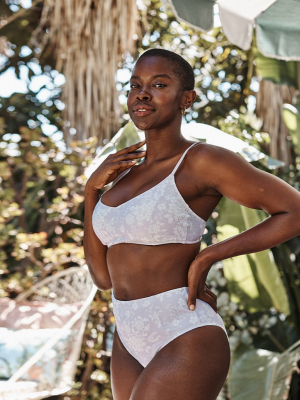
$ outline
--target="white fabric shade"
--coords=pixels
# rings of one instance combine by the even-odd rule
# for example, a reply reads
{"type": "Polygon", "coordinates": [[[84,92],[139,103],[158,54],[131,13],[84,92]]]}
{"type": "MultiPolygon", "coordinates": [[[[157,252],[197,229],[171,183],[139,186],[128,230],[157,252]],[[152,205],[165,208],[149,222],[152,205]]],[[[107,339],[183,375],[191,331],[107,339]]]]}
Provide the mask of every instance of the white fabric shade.
{"type": "Polygon", "coordinates": [[[214,5],[218,5],[219,9],[220,18],[224,32],[230,42],[238,46],[244,50],[250,49],[253,36],[253,27],[256,26],[256,43],[260,53],[267,57],[288,61],[292,60],[296,61],[300,61],[300,0],[183,0],[161,0],[166,4],[171,5],[178,20],[184,21],[197,29],[207,32],[213,28],[213,13],[214,5]]]}
{"type": "Polygon", "coordinates": [[[222,22],[223,31],[229,40],[230,41],[244,50],[248,50],[251,46],[253,32],[253,28],[256,18],[273,4],[277,0],[218,0],[220,18],[222,22]]]}

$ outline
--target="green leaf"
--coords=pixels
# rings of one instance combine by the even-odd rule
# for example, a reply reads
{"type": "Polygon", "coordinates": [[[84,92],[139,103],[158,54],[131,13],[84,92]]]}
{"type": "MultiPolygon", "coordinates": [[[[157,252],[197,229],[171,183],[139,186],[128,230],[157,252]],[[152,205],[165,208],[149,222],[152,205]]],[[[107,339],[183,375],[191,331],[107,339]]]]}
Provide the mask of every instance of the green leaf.
{"type": "Polygon", "coordinates": [[[268,400],[281,400],[287,398],[289,390],[289,384],[294,368],[295,361],[299,360],[299,352],[300,340],[283,353],[277,353],[262,349],[253,349],[244,345],[240,345],[234,353],[231,362],[230,370],[228,376],[229,392],[232,400],[243,400],[247,399],[268,400]]]}
{"type": "MultiPolygon", "coordinates": [[[[273,306],[278,310],[287,314],[290,312],[286,291],[280,276],[278,268],[273,259],[273,254],[268,250],[253,254],[239,256],[223,260],[224,274],[227,280],[230,294],[232,301],[240,304],[241,308],[251,312],[266,310],[273,306]]],[[[218,240],[223,241],[240,233],[262,221],[264,218],[263,212],[253,209],[243,207],[227,198],[223,198],[218,207],[219,213],[217,224],[218,240]]]]}
{"type": "Polygon", "coordinates": [[[269,399],[275,400],[275,398],[269,396],[269,391],[272,384],[273,371],[276,363],[278,362],[278,353],[274,353],[263,349],[251,349],[244,345],[240,345],[234,353],[231,363],[228,379],[229,390],[232,400],[242,400],[249,399],[265,400],[269,399]]]}
{"type": "MultiPolygon", "coordinates": [[[[255,263],[258,277],[260,281],[268,293],[274,306],[277,310],[286,314],[290,314],[290,310],[286,290],[280,277],[278,268],[274,260],[272,252],[269,250],[254,253],[249,255],[255,263]]],[[[266,214],[262,211],[240,206],[246,229],[249,229],[263,221],[266,217],[266,214]]]]}
{"type": "Polygon", "coordinates": [[[277,84],[284,84],[298,88],[297,77],[297,61],[287,61],[270,58],[263,56],[256,47],[253,48],[256,67],[257,73],[264,79],[269,80],[277,84]]]}
{"type": "Polygon", "coordinates": [[[298,109],[292,105],[290,104],[284,104],[283,107],[282,115],[285,123],[289,131],[294,146],[296,151],[297,151],[298,155],[300,155],[300,119],[299,106],[298,104],[298,109]]]}
{"type": "Polygon", "coordinates": [[[129,121],[125,126],[121,132],[121,133],[117,138],[116,142],[116,146],[117,150],[120,150],[131,145],[140,141],[141,141],[136,128],[132,121],[129,121]]]}

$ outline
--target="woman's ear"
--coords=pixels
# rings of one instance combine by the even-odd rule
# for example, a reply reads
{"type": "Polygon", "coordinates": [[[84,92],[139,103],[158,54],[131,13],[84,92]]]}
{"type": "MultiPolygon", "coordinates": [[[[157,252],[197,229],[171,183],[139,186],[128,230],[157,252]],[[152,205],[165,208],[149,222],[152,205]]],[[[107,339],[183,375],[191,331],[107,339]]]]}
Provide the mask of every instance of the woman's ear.
{"type": "Polygon", "coordinates": [[[182,108],[185,107],[187,109],[191,107],[194,102],[196,98],[196,92],[195,90],[192,90],[188,91],[184,91],[183,99],[182,104],[182,108]]]}

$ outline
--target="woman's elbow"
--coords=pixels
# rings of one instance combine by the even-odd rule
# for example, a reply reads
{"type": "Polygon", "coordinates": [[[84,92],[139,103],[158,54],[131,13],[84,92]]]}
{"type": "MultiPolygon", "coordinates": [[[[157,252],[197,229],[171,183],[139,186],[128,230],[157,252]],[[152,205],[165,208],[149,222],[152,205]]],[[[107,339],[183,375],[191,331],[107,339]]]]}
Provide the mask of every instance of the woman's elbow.
{"type": "Polygon", "coordinates": [[[103,279],[95,278],[91,273],[91,275],[93,282],[97,288],[101,291],[111,290],[110,289],[112,288],[112,284],[110,279],[105,280],[103,279]]]}
{"type": "Polygon", "coordinates": [[[103,281],[99,282],[98,280],[93,280],[94,283],[100,291],[104,291],[112,289],[112,284],[110,280],[108,281],[103,281]]]}
{"type": "Polygon", "coordinates": [[[103,291],[110,290],[112,287],[112,283],[110,278],[108,274],[108,276],[102,276],[101,278],[98,273],[96,277],[96,275],[94,272],[92,267],[87,263],[92,280],[99,290],[103,291]]]}

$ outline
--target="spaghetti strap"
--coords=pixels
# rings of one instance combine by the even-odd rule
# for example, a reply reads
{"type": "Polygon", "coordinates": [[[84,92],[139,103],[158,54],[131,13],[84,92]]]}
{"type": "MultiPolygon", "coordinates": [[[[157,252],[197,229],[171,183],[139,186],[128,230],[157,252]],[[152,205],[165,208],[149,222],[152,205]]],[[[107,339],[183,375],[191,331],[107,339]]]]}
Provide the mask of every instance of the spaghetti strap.
{"type": "Polygon", "coordinates": [[[178,162],[171,173],[171,175],[174,175],[183,159],[190,148],[197,144],[197,142],[194,143],[185,150],[178,162]]]}
{"type": "Polygon", "coordinates": [[[112,183],[111,188],[120,180],[131,170],[132,166],[131,167],[124,171],[118,176],[117,177],[112,183]]]}

